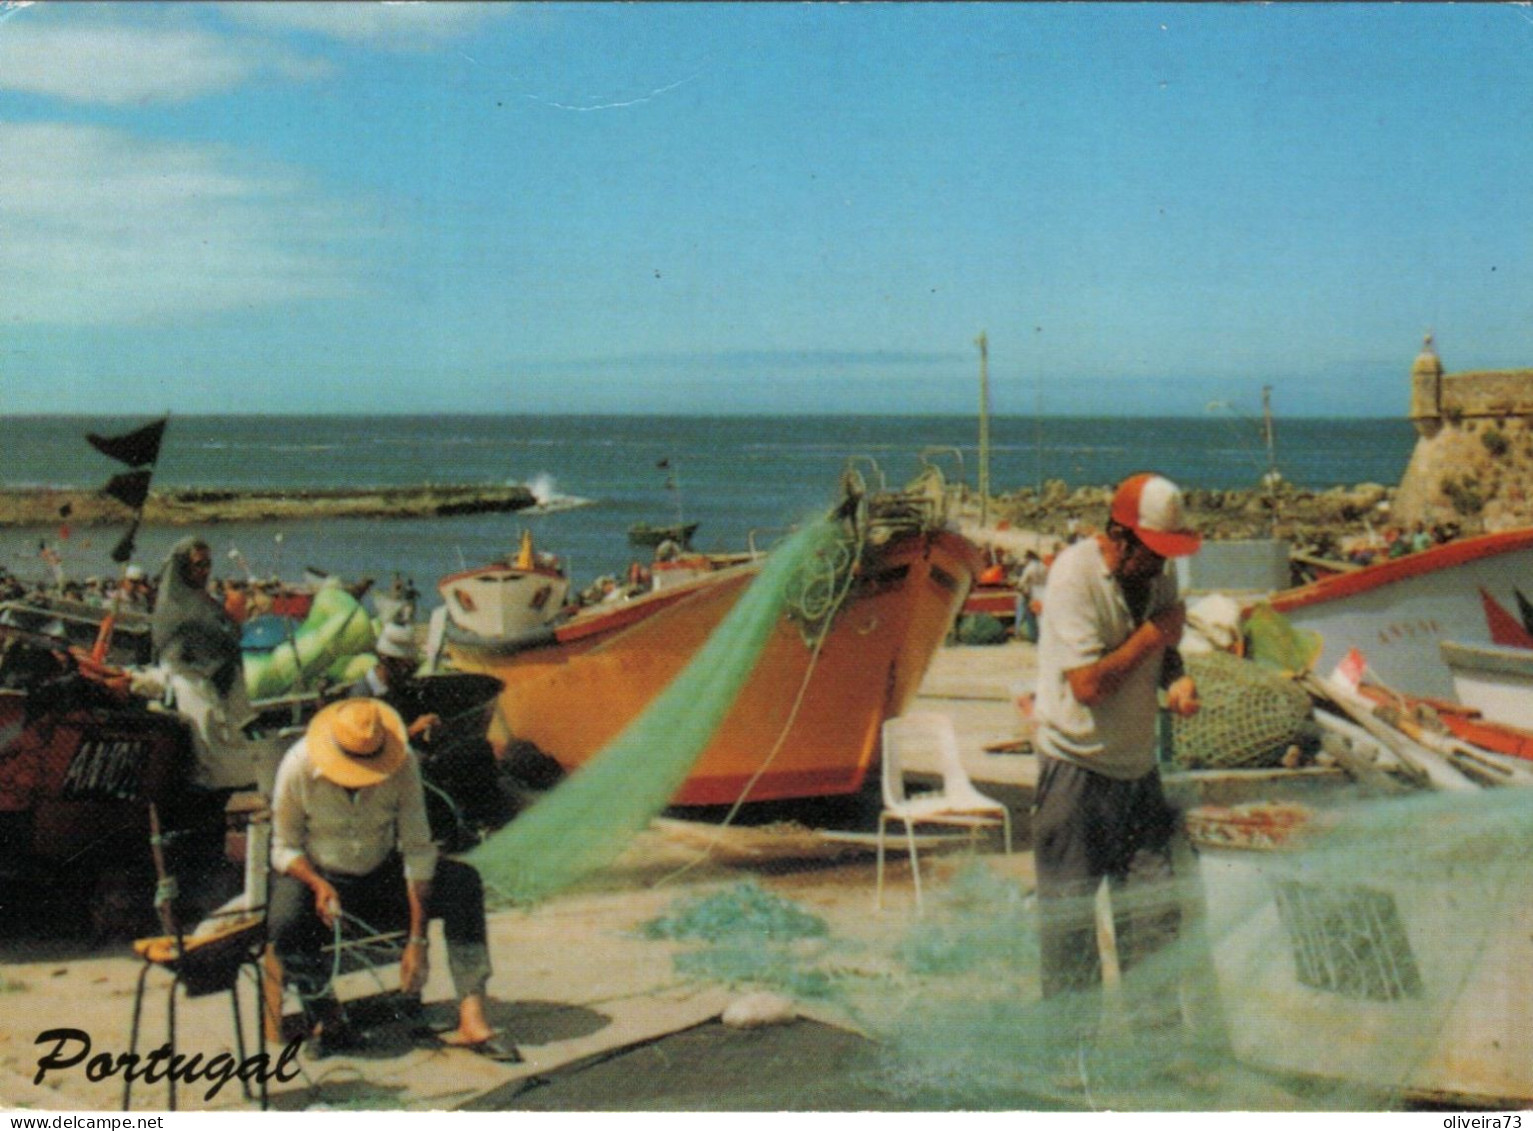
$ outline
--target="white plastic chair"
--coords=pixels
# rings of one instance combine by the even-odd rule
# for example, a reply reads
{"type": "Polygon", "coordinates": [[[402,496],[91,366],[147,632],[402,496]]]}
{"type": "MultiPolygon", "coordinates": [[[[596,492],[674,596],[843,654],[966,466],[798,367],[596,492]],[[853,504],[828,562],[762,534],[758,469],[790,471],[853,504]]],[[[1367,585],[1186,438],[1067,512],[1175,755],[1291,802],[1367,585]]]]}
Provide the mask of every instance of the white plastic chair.
{"type": "Polygon", "coordinates": [[[971,850],[981,828],[1003,827],[1006,854],[1012,852],[1011,817],[1006,806],[976,790],[963,766],[952,721],[947,715],[930,712],[915,712],[885,721],[882,731],[882,776],[883,806],[878,826],[876,907],[882,908],[883,876],[887,823],[897,821],[904,825],[914,884],[918,915],[922,910],[922,896],[914,828],[918,824],[950,825],[969,829],[971,850]],[[912,751],[933,751],[944,783],[939,791],[907,795],[904,783],[905,768],[912,751]]]}

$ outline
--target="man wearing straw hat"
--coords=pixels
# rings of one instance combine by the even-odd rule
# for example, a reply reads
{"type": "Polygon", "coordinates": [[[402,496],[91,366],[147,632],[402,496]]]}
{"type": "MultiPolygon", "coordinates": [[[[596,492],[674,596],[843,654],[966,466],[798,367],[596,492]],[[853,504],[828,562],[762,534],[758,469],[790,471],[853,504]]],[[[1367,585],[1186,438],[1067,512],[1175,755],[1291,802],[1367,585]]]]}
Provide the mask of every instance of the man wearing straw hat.
{"type": "Polygon", "coordinates": [[[320,1057],[358,1044],[330,987],[332,961],[321,949],[339,937],[343,921],[370,933],[408,927],[408,941],[401,960],[401,990],[407,994],[419,993],[428,975],[428,920],[441,917],[448,946],[448,961],[459,1003],[459,1026],[437,1038],[446,1046],[465,1048],[497,1060],[520,1060],[515,1048],[499,1042],[485,1014],[485,988],[490,972],[482,884],[476,871],[461,862],[440,859],[430,836],[419,764],[397,711],[372,698],[347,698],[322,709],[279,767],[273,798],[272,884],[268,930],[285,974],[296,985],[311,1032],[311,1052],[320,1057]]]}

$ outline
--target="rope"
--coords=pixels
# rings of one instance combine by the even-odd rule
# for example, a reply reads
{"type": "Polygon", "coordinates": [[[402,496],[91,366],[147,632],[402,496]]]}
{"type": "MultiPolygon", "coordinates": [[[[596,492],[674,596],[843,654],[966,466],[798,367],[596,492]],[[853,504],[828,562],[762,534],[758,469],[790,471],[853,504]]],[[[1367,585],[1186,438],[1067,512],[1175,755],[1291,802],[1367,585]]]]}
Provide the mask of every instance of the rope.
{"type": "MultiPolygon", "coordinates": [[[[850,592],[855,571],[847,567],[845,579],[829,604],[828,613],[819,624],[811,648],[810,658],[788,715],[766,757],[743,787],[709,842],[694,859],[657,880],[653,886],[657,887],[668,884],[706,861],[721,841],[724,831],[729,828],[754,787],[775,759],[793,726],[813,678],[829,630],[850,592]]],[[[859,561],[865,546],[865,524],[858,523],[853,544],[839,543],[832,583],[839,574],[842,564],[859,561]]]]}

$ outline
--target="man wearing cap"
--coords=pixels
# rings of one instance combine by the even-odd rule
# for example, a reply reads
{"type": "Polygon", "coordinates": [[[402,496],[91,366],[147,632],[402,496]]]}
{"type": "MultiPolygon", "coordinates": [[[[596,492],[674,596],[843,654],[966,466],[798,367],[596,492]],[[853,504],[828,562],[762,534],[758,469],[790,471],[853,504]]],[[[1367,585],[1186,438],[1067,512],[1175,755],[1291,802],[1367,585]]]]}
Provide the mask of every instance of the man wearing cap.
{"type": "Polygon", "coordinates": [[[377,698],[407,717],[409,737],[429,740],[432,730],[442,722],[435,712],[409,719],[408,696],[419,662],[414,633],[409,625],[391,621],[381,629],[374,650],[378,661],[348,692],[349,696],[377,698]]]}
{"type": "Polygon", "coordinates": [[[440,1036],[440,1042],[502,1060],[520,1060],[514,1048],[500,1043],[485,1014],[485,988],[490,972],[482,883],[471,866],[439,858],[428,829],[420,769],[398,713],[376,699],[347,698],[322,709],[279,766],[273,797],[272,885],[267,927],[278,959],[299,993],[316,1056],[355,1046],[356,1040],[329,985],[330,962],[321,949],[335,938],[342,918],[369,931],[409,928],[401,965],[401,991],[418,994],[428,974],[428,919],[442,918],[448,949],[448,963],[460,1004],[458,1028],[440,1036]]]}
{"type": "MultiPolygon", "coordinates": [[[[1035,805],[1034,843],[1039,898],[1042,990],[1045,997],[1098,987],[1102,973],[1094,926],[1094,895],[1106,876],[1120,905],[1131,874],[1135,882],[1168,880],[1175,815],[1164,798],[1156,762],[1158,693],[1164,687],[1169,709],[1184,716],[1198,711],[1197,691],[1176,650],[1186,617],[1173,577],[1165,571],[1167,559],[1193,554],[1201,538],[1185,526],[1181,491],[1163,476],[1142,473],[1126,480],[1115,490],[1106,532],[1086,537],[1063,551],[1051,567],[1039,628],[1036,742],[1041,754],[1035,805]]],[[[1119,960],[1127,967],[1148,946],[1133,935],[1137,924],[1119,909],[1115,911],[1119,960]]],[[[1173,934],[1175,922],[1159,924],[1173,934]]]]}

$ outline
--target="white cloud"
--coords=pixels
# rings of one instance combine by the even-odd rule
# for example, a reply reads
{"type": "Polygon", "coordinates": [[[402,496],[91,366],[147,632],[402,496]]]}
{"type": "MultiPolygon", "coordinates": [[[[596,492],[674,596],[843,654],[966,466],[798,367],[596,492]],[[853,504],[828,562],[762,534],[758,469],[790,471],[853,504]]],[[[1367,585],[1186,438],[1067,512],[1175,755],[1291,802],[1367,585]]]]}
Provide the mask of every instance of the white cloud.
{"type": "Polygon", "coordinates": [[[428,50],[471,33],[489,19],[496,18],[514,6],[507,3],[452,3],[441,0],[381,3],[359,0],[351,2],[294,3],[235,3],[221,6],[221,12],[246,23],[270,31],[294,31],[312,33],[384,50],[428,50]]]}
{"type": "Polygon", "coordinates": [[[348,293],[357,274],[351,260],[355,221],[336,207],[314,203],[314,195],[297,175],[282,169],[251,169],[222,147],[140,140],[110,129],[67,125],[0,123],[0,279],[0,324],[100,324],[147,321],[348,293]]]}
{"type": "Polygon", "coordinates": [[[227,38],[189,25],[130,26],[114,21],[95,24],[47,19],[41,12],[6,20],[0,31],[0,90],[42,95],[80,103],[123,105],[157,102],[183,102],[234,88],[263,73],[274,73],[301,79],[318,73],[323,64],[298,58],[272,46],[227,38]]]}

